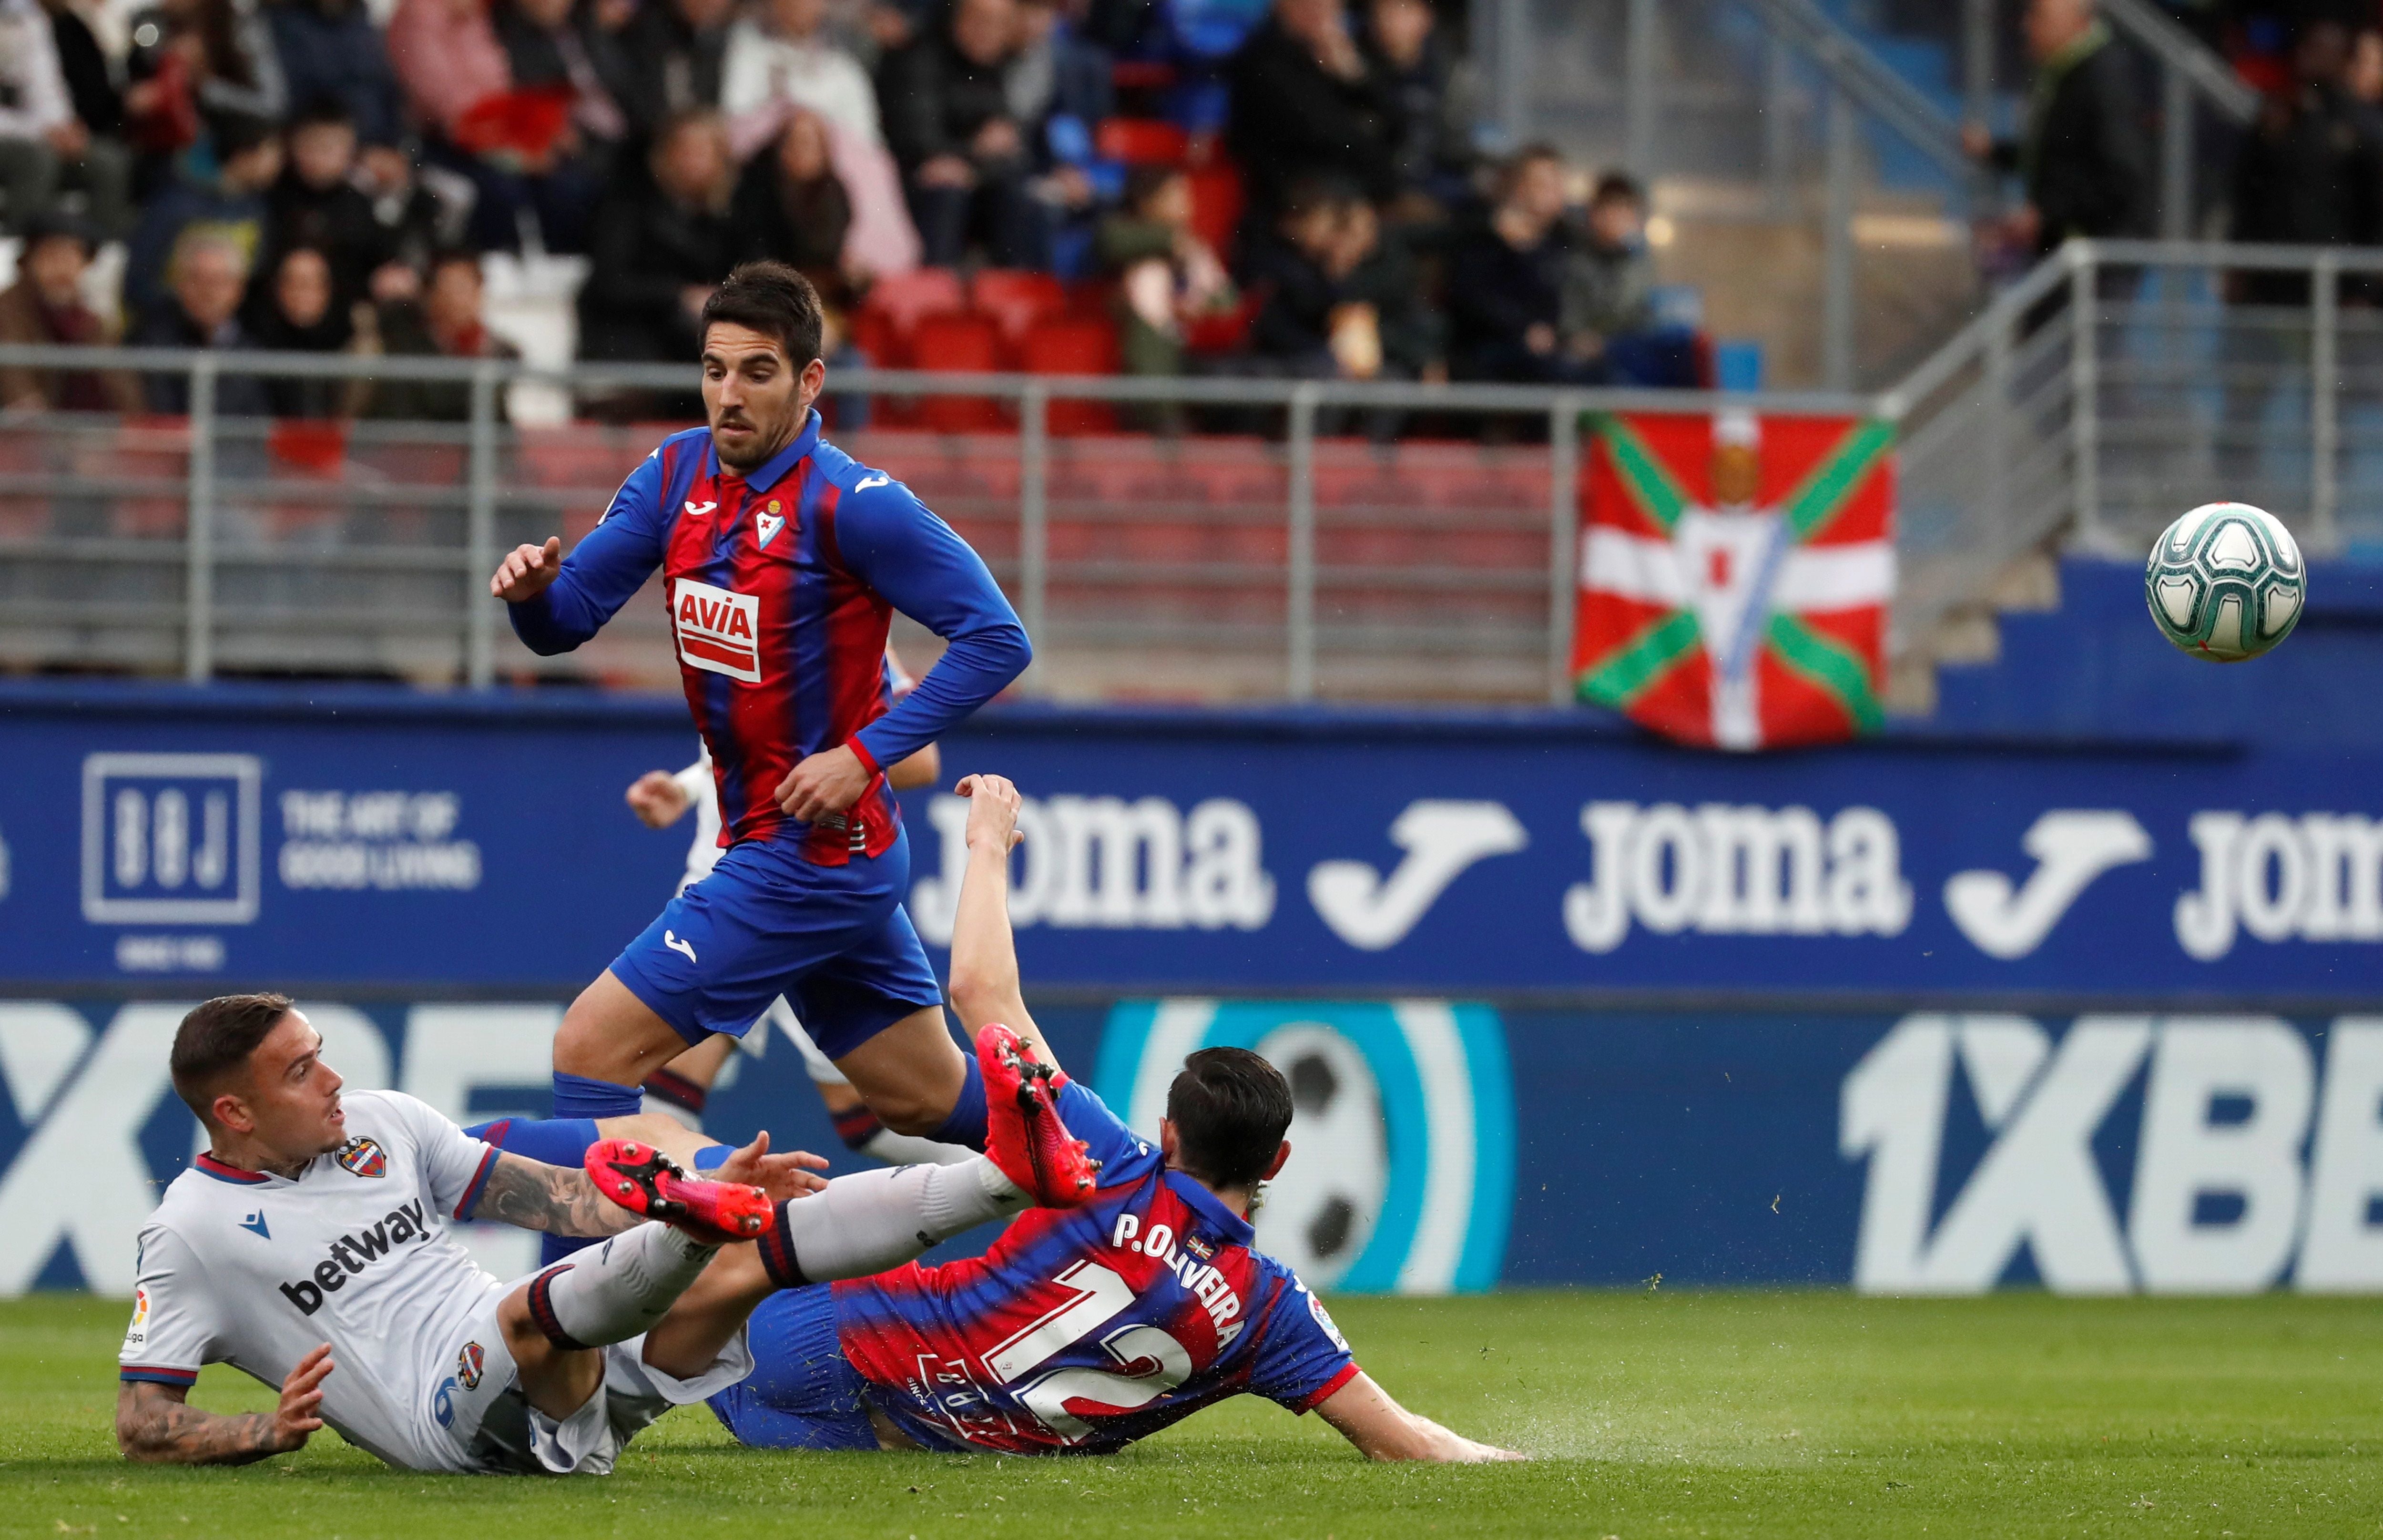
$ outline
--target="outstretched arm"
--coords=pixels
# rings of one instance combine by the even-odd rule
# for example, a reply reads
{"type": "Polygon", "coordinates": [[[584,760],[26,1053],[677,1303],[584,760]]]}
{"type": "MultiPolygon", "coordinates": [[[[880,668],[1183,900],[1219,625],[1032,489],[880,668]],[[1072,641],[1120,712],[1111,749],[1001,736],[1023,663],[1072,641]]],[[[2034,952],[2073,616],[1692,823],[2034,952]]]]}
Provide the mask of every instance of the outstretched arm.
{"type": "Polygon", "coordinates": [[[1360,1372],[1338,1391],[1315,1407],[1316,1412],[1369,1459],[1379,1461],[1419,1460],[1440,1462],[1475,1462],[1525,1460],[1525,1455],[1469,1440],[1401,1406],[1369,1376],[1360,1372]]]}
{"type": "Polygon", "coordinates": [[[1031,1042],[1039,1057],[1055,1066],[1058,1065],[1023,1003],[1013,934],[1006,907],[1009,881],[1009,852],[1022,839],[1015,825],[1022,799],[1012,782],[996,775],[970,775],[955,789],[972,800],[966,832],[968,861],[958,900],[951,946],[949,981],[952,1002],[969,1041],[983,1026],[998,1021],[1031,1042]]]}
{"type": "Polygon", "coordinates": [[[640,1216],[606,1200],[583,1170],[552,1165],[500,1151],[472,1216],[562,1236],[597,1238],[619,1233],[640,1222],[640,1216]]]}
{"type": "Polygon", "coordinates": [[[330,1346],[324,1344],[303,1357],[285,1380],[275,1411],[231,1415],[214,1414],[187,1404],[187,1386],[129,1379],[120,1386],[115,1430],[120,1449],[128,1459],[143,1463],[207,1464],[243,1464],[303,1447],[312,1432],[320,1428],[321,1383],[333,1369],[330,1346]]]}

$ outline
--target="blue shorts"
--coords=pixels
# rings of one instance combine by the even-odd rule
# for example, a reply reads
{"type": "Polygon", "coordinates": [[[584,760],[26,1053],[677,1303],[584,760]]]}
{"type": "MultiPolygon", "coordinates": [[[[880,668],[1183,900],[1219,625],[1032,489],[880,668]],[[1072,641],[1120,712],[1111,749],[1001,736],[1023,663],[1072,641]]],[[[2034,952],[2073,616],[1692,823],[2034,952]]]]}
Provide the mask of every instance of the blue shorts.
{"type": "Polygon", "coordinates": [[[836,867],[808,862],[791,844],[746,841],[726,852],[710,874],[678,896],[612,963],[610,970],[625,987],[692,1044],[716,1033],[740,1037],[784,994],[821,1052],[836,1059],[916,1010],[941,1004],[941,991],[899,897],[908,885],[908,846],[905,836],[881,856],[836,867]]]}
{"type": "Polygon", "coordinates": [[[751,1314],[747,1334],[756,1366],[747,1378],[710,1397],[708,1404],[739,1443],[753,1448],[876,1450],[881,1448],[862,1396],[862,1381],[840,1350],[832,1290],[823,1284],[771,1294],[751,1314]]]}

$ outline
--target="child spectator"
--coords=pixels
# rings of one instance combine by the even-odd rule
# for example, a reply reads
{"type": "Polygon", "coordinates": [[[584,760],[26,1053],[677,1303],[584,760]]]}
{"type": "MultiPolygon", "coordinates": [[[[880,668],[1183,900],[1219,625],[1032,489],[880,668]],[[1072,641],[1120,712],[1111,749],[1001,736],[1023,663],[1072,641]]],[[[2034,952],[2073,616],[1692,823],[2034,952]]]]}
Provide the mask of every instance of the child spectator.
{"type": "MultiPolygon", "coordinates": [[[[84,304],[79,287],[95,249],[93,231],[80,222],[55,213],[37,216],[28,225],[16,283],[0,294],[0,344],[105,346],[116,340],[114,327],[84,304]]],[[[13,366],[0,368],[0,411],[68,411],[139,412],[142,403],[137,381],[117,372],[75,372],[13,366]]]]}
{"type": "Polygon", "coordinates": [[[1625,340],[1655,327],[1652,267],[1645,249],[1643,193],[1627,175],[1607,172],[1597,183],[1588,207],[1585,238],[1563,260],[1559,326],[1566,357],[1584,364],[1595,364],[1628,349],[1625,340]]]}
{"type": "Polygon", "coordinates": [[[358,150],[356,129],[343,104],[328,97],[317,100],[298,117],[288,132],[285,169],[269,194],[264,267],[278,270],[281,253],[302,247],[314,248],[328,262],[338,307],[342,312],[377,286],[393,281],[411,289],[412,274],[379,276],[396,259],[391,233],[377,218],[372,200],[355,183],[358,150]]]}
{"type": "Polygon", "coordinates": [[[1444,378],[1437,317],[1423,304],[1414,262],[1399,242],[1386,239],[1375,208],[1364,199],[1312,183],[1293,190],[1290,206],[1278,224],[1279,240],[1260,244],[1251,262],[1250,287],[1264,298],[1252,327],[1252,347],[1273,373],[1315,378],[1444,378]]]}
{"type": "Polygon", "coordinates": [[[1102,268],[1117,277],[1122,325],[1121,346],[1127,374],[1173,377],[1184,373],[1184,327],[1202,316],[1231,310],[1238,301],[1234,287],[1216,253],[1192,229],[1192,203],[1190,177],[1179,167],[1138,166],[1130,174],[1124,207],[1102,220],[1095,240],[1102,268]]]}

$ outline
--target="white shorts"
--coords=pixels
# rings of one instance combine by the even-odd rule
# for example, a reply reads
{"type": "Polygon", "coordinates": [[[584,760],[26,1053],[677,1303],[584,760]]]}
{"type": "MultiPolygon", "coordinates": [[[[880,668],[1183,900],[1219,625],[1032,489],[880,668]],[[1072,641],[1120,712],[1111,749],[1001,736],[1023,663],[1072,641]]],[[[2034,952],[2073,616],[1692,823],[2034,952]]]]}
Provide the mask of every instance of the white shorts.
{"type": "Polygon", "coordinates": [[[697,1404],[750,1374],[755,1364],[742,1327],[701,1376],[687,1380],[670,1375],[642,1361],[643,1336],[603,1348],[604,1377],[586,1403],[561,1421],[529,1407],[498,1322],[499,1307],[525,1278],[492,1295],[452,1337],[446,1370],[423,1413],[430,1422],[428,1432],[453,1451],[462,1469],[485,1472],[607,1474],[632,1438],[673,1406],[697,1404]]]}

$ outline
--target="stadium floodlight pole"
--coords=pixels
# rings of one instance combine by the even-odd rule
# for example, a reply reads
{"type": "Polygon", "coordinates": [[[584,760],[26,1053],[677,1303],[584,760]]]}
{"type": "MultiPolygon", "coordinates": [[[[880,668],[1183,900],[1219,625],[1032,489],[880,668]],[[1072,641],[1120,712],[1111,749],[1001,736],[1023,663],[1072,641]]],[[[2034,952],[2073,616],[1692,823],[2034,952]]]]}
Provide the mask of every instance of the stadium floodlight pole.
{"type": "Polygon", "coordinates": [[[1287,697],[1295,700],[1312,700],[1316,694],[1315,574],[1315,512],[1314,462],[1316,411],[1321,388],[1310,380],[1295,387],[1290,402],[1288,443],[1287,612],[1287,697]]]}
{"type": "Polygon", "coordinates": [[[1560,394],[1550,411],[1550,434],[1549,689],[1551,705],[1570,705],[1576,697],[1571,675],[1580,563],[1579,479],[1579,423],[1583,408],[1576,395],[1560,394]]]}
{"type": "Polygon", "coordinates": [[[493,683],[494,637],[500,602],[488,597],[485,574],[497,564],[495,505],[497,446],[496,414],[498,363],[484,358],[475,364],[471,378],[468,460],[467,548],[464,568],[464,673],[469,687],[485,689],[493,683]]]}
{"type": "Polygon", "coordinates": [[[187,500],[185,548],[185,678],[191,684],[204,684],[211,680],[213,669],[214,499],[216,379],[216,361],[209,351],[194,351],[189,364],[187,500]]]}
{"type": "MultiPolygon", "coordinates": [[[[1039,649],[1044,643],[1048,578],[1048,505],[1047,484],[1049,388],[1038,377],[1026,383],[1019,399],[1020,467],[1019,503],[1019,611],[1030,642],[1039,649]]],[[[1036,683],[1037,667],[1031,663],[1022,684],[1036,683]]]]}
{"type": "Polygon", "coordinates": [[[2327,249],[2315,255],[2312,277],[2311,480],[2311,535],[2314,547],[2329,552],[2338,549],[2338,483],[2340,380],[2339,355],[2340,261],[2337,252],[2327,249]]]}

